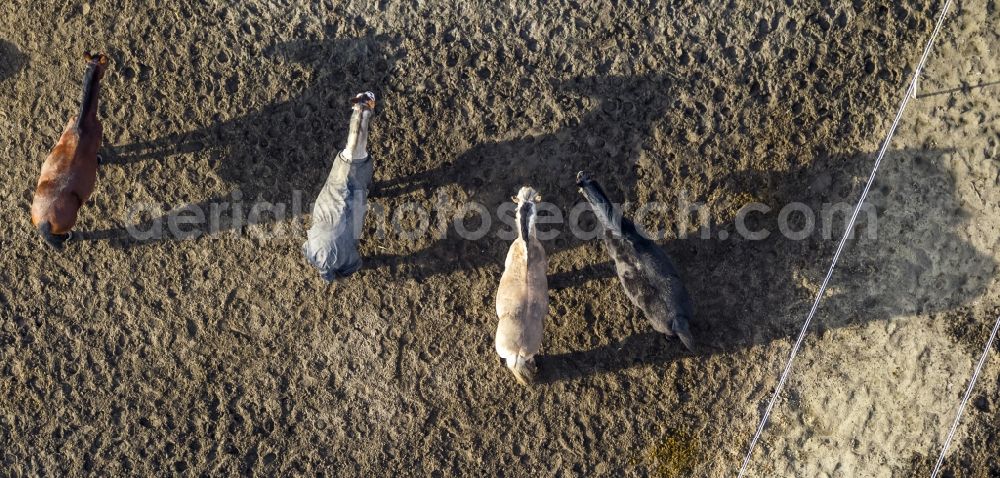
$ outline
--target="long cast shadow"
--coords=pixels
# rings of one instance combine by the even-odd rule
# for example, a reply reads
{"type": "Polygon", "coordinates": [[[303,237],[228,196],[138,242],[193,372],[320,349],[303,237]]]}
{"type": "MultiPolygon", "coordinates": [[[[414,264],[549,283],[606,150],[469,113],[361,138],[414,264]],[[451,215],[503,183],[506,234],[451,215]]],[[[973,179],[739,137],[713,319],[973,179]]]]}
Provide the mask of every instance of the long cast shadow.
{"type": "MultiPolygon", "coordinates": [[[[810,332],[821,335],[826,330],[908,315],[945,313],[980,298],[993,279],[998,263],[957,234],[970,219],[962,214],[955,179],[942,165],[944,150],[904,150],[889,154],[869,199],[875,219],[863,211],[853,239],[846,248],[810,332]],[[867,236],[874,227],[875,238],[867,236]]],[[[792,240],[778,233],[777,217],[782,204],[769,204],[773,209],[770,213],[748,216],[748,229],[773,231],[767,239],[756,241],[735,238],[719,239],[717,231],[735,232],[733,223],[711,225],[712,239],[669,240],[662,245],[677,261],[697,307],[691,329],[701,346],[696,355],[720,353],[796,336],[846,223],[846,215],[835,215],[826,240],[817,216],[817,232],[804,240],[792,240]],[[815,287],[796,286],[804,279],[815,287]]],[[[689,355],[679,343],[650,332],[627,337],[590,350],[544,355],[540,360],[541,379],[546,382],[575,379],[597,373],[614,372],[641,365],[667,363],[689,355]]],[[[849,187],[852,177],[832,178],[831,173],[852,176],[836,166],[846,158],[828,158],[806,167],[795,169],[778,177],[786,190],[776,198],[782,201],[802,201],[818,213],[825,203],[842,202],[852,207],[860,187],[849,187]]],[[[557,281],[604,280],[612,287],[620,287],[610,262],[556,277],[557,281]]],[[[861,174],[871,161],[870,154],[849,159],[861,174]]],[[[757,173],[738,174],[734,184],[755,184],[757,173]]]]}
{"type": "Polygon", "coordinates": [[[0,82],[4,81],[19,72],[27,63],[27,57],[12,43],[8,41],[0,39],[0,82]]]}
{"type": "Polygon", "coordinates": [[[210,161],[222,179],[236,188],[227,196],[210,197],[198,202],[166,207],[169,211],[162,215],[154,212],[127,226],[83,233],[85,240],[111,240],[114,245],[125,247],[152,242],[190,238],[238,229],[246,224],[247,210],[236,212],[234,205],[249,207],[258,201],[286,206],[282,214],[261,214],[259,224],[269,224],[306,211],[307,202],[294,211],[294,191],[303,192],[303,201],[311,201],[322,184],[330,164],[343,144],[343,128],[349,116],[347,98],[361,90],[372,89],[380,96],[377,86],[386,78],[396,58],[387,56],[384,52],[398,41],[382,34],[364,37],[318,41],[299,40],[278,44],[268,49],[265,55],[282,57],[313,67],[317,78],[291,99],[270,104],[258,111],[231,119],[217,122],[193,131],[165,136],[138,143],[107,147],[106,163],[124,165],[140,161],[159,161],[169,156],[194,154],[208,150],[220,159],[210,161]],[[192,218],[191,211],[201,211],[206,218],[197,224],[183,225],[183,218],[192,218]],[[168,225],[171,220],[179,222],[176,234],[169,233],[168,225]],[[212,206],[217,208],[216,221],[211,222],[212,206]]]}
{"type": "MultiPolygon", "coordinates": [[[[560,102],[571,108],[588,100],[594,103],[580,118],[570,118],[553,131],[536,135],[528,134],[509,140],[480,143],[445,164],[419,173],[378,182],[375,187],[379,197],[400,196],[417,190],[435,191],[455,184],[468,195],[468,201],[479,203],[493,214],[523,185],[531,185],[541,192],[544,201],[560,206],[577,204],[578,200],[573,181],[578,170],[585,169],[604,179],[604,185],[614,197],[624,197],[635,188],[635,165],[656,121],[662,119],[672,103],[675,81],[672,75],[656,73],[643,75],[587,77],[553,85],[560,102]]],[[[494,221],[491,232],[474,244],[458,237],[454,230],[424,249],[405,254],[380,254],[366,258],[366,267],[389,267],[396,273],[420,278],[482,267],[496,262],[498,258],[481,252],[505,250],[504,241],[494,234],[504,226],[494,221]]],[[[562,235],[546,245],[549,254],[579,246],[579,242],[562,235]]]]}
{"type": "Polygon", "coordinates": [[[992,81],[982,82],[972,85],[965,85],[958,87],[946,89],[916,95],[917,98],[924,98],[960,92],[964,94],[969,94],[974,90],[1000,86],[1000,80],[996,80],[992,81]]]}
{"type": "MultiPolygon", "coordinates": [[[[900,314],[941,312],[963,305],[982,294],[996,263],[953,233],[961,223],[954,179],[938,165],[943,151],[901,151],[890,156],[871,202],[883,201],[877,240],[852,244],[835,277],[840,293],[826,299],[815,330],[889,318],[900,314]],[[962,264],[963,275],[940,269],[939,264],[949,261],[962,264]],[[894,239],[912,237],[914,231],[922,231],[920,246],[894,239]],[[942,288],[916,296],[911,290],[924,290],[940,281],[942,288]],[[879,253],[851,255],[863,247],[879,248],[879,253]],[[864,258],[876,258],[881,268],[873,272],[864,258]],[[913,218],[916,212],[923,213],[923,223],[913,218]],[[860,297],[865,310],[855,310],[860,297]]],[[[601,179],[612,198],[634,199],[635,161],[654,124],[676,106],[670,99],[677,86],[672,76],[662,74],[581,78],[556,86],[569,103],[580,96],[597,100],[582,117],[570,119],[551,132],[480,144],[447,163],[422,173],[380,181],[374,188],[381,197],[457,185],[478,202],[493,210],[521,185],[530,183],[542,191],[547,201],[566,207],[580,202],[573,181],[576,170],[588,169],[601,179]]],[[[245,200],[288,201],[286,190],[318,191],[325,170],[341,145],[336,141],[315,141],[347,121],[342,99],[385,75],[393,60],[378,55],[379,44],[390,40],[374,37],[326,42],[281,44],[271,50],[315,66],[322,74],[299,95],[253,113],[194,131],[112,149],[111,162],[128,163],[211,149],[224,152],[218,168],[221,177],[238,185],[245,200]],[[288,151],[300,151],[304,143],[317,147],[296,161],[287,161],[288,151]]],[[[811,293],[796,286],[800,276],[816,276],[824,272],[836,240],[790,241],[775,234],[763,241],[711,238],[664,242],[681,269],[696,304],[696,318],[691,327],[702,346],[700,353],[710,354],[795,335],[811,293]]],[[[819,211],[819,201],[856,200],[844,169],[862,175],[869,159],[828,157],[782,172],[733,173],[712,183],[744,192],[762,183],[782,185],[776,200],[807,202],[819,211]]],[[[424,277],[500,263],[508,242],[489,234],[479,242],[449,237],[413,253],[367,256],[367,267],[390,267],[395,275],[424,277]]],[[[562,380],[600,371],[615,371],[643,363],[663,363],[685,354],[658,336],[643,333],[593,350],[551,355],[542,359],[545,380],[562,380]]],[[[603,256],[592,266],[556,273],[549,281],[554,290],[594,280],[609,281],[618,288],[613,268],[603,256]]],[[[544,245],[550,255],[583,245],[581,241],[564,234],[544,245]]],[[[94,232],[92,238],[116,239],[122,245],[140,243],[121,228],[94,232]]],[[[752,220],[751,227],[777,231],[776,212],[752,220]]],[[[186,207],[205,207],[233,199],[213,197],[186,207]]],[[[221,230],[238,227],[230,217],[222,217],[221,230]]],[[[713,228],[733,232],[733,223],[722,223],[713,228]]]]}

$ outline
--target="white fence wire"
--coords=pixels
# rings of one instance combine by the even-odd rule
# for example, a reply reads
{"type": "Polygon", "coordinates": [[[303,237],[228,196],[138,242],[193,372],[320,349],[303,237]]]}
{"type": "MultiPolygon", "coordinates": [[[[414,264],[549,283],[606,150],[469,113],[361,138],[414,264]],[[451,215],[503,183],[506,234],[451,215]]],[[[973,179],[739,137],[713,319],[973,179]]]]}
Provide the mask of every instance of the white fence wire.
{"type": "Polygon", "coordinates": [[[917,81],[924,67],[934,42],[939,33],[953,0],[946,0],[944,4],[934,29],[925,47],[892,123],[879,151],[869,178],[842,236],[830,266],[787,360],[786,364],[753,437],[739,471],[738,477],[742,478],[746,472],[757,444],[772,412],[777,399],[786,383],[795,358],[799,351],[814,317],[847,241],[850,237],[860,211],[874,182],[878,170],[892,140],[904,111],[910,100],[916,96],[917,81]]]}
{"type": "Polygon", "coordinates": [[[999,315],[973,374],[958,408],[955,418],[947,436],[935,466],[932,473],[931,478],[936,478],[942,466],[947,452],[953,439],[959,424],[962,415],[982,369],[988,357],[993,345],[996,336],[1000,327],[1000,317],[999,315]]]}

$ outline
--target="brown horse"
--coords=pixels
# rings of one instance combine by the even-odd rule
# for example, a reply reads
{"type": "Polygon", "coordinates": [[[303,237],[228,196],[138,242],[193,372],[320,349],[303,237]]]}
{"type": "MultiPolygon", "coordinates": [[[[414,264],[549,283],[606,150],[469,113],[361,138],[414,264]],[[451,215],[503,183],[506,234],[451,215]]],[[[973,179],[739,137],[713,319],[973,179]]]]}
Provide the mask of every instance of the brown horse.
{"type": "Polygon", "coordinates": [[[70,236],[77,219],[78,211],[93,192],[99,160],[98,153],[102,140],[102,126],[97,116],[100,84],[108,64],[108,57],[103,54],[86,54],[87,67],[84,78],[83,95],[79,114],[68,122],[57,144],[43,163],[31,208],[31,220],[49,246],[59,249],[70,236]]]}

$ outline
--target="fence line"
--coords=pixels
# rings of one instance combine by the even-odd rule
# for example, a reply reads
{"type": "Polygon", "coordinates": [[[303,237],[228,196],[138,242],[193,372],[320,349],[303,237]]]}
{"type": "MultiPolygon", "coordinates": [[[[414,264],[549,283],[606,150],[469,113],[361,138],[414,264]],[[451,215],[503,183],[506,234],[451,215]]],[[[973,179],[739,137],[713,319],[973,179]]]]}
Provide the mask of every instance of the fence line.
{"type": "Polygon", "coordinates": [[[989,354],[996,336],[1000,327],[1000,317],[999,315],[988,340],[963,397],[961,401],[953,423],[950,429],[935,466],[932,473],[931,478],[936,478],[944,461],[947,452],[955,434],[962,415],[969,399],[972,391],[989,354]]]}
{"type": "Polygon", "coordinates": [[[865,187],[841,238],[831,264],[823,281],[791,352],[782,373],[749,446],[738,475],[739,478],[744,476],[752,456],[755,447],[767,423],[777,399],[787,380],[793,364],[794,359],[800,349],[836,266],[845,245],[852,232],[860,210],[864,203],[874,182],[878,169],[886,153],[905,109],[909,102],[916,95],[917,80],[923,69],[933,44],[942,26],[953,0],[946,0],[931,36],[926,44],[920,59],[898,109],[892,124],[883,142],[865,187]]]}

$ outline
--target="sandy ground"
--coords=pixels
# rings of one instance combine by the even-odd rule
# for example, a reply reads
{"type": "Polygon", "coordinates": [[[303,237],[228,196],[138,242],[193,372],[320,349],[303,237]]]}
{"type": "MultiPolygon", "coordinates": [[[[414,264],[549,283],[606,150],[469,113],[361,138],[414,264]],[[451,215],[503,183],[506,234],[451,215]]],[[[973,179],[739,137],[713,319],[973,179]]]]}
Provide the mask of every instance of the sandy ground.
{"type": "MultiPolygon", "coordinates": [[[[372,2],[355,6],[290,0],[69,2],[9,0],[0,4],[0,147],[7,165],[0,173],[0,282],[0,463],[10,476],[92,473],[255,475],[577,475],[733,476],[836,244],[817,233],[804,240],[735,238],[733,218],[751,200],[775,207],[753,224],[777,231],[777,211],[790,200],[814,206],[856,198],[940,5],[931,1],[890,2],[622,2],[602,7],[563,0],[528,9],[511,3],[372,2]],[[344,137],[348,96],[367,88],[381,97],[370,148],[377,161],[374,205],[393,211],[406,202],[474,199],[494,209],[527,182],[566,210],[580,200],[571,182],[577,169],[592,169],[613,196],[637,203],[685,197],[708,204],[713,233],[705,239],[670,215],[664,246],[680,266],[697,308],[694,334],[705,346],[695,355],[654,334],[628,304],[600,245],[565,236],[545,242],[550,259],[551,306],[541,365],[543,384],[526,391],[495,359],[493,296],[508,243],[491,235],[479,241],[425,235],[410,241],[370,220],[363,246],[367,267],[349,281],[328,286],[299,256],[301,214],[241,228],[236,212],[223,213],[221,233],[190,226],[191,238],[139,241],[126,235],[127,225],[148,226],[157,213],[136,220],[127,213],[136,203],[158,203],[167,208],[258,200],[276,203],[315,196],[344,137]],[[77,104],[84,48],[104,50],[113,57],[102,106],[108,162],[78,226],[85,238],[60,255],[45,250],[26,213],[40,164],[77,104]]],[[[933,463],[1000,303],[997,281],[1000,210],[1000,44],[997,2],[957,2],[882,170],[870,202],[878,209],[877,238],[866,221],[850,245],[753,462],[753,476],[921,476],[933,463]]],[[[994,351],[952,449],[945,476],[987,477],[1000,475],[1000,361],[994,351]]]]}

